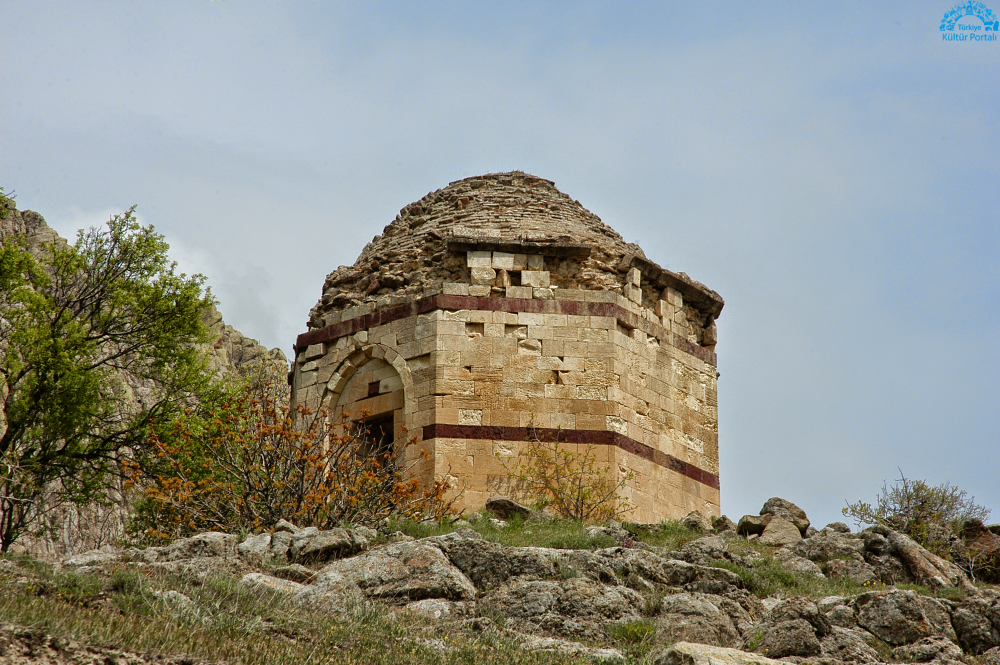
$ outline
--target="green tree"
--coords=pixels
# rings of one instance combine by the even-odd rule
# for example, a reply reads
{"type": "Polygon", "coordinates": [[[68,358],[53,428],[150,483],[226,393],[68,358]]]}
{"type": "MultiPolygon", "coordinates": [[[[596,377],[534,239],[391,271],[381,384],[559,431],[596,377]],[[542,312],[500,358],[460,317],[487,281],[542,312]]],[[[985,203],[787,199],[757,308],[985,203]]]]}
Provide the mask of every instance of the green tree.
{"type": "Polygon", "coordinates": [[[842,508],[843,514],[854,519],[857,525],[881,525],[908,535],[925,548],[945,558],[952,558],[952,542],[959,538],[964,523],[968,520],[984,520],[990,515],[990,510],[975,503],[975,499],[965,491],[946,482],[939,486],[932,486],[921,480],[910,480],[900,470],[900,478],[890,486],[884,483],[874,505],[860,501],[842,508]]]}
{"type": "Polygon", "coordinates": [[[115,470],[122,455],[139,455],[147,442],[150,421],[172,419],[193,397],[211,389],[203,355],[196,343],[207,341],[208,332],[200,316],[214,302],[200,275],[179,274],[166,255],[168,246],[161,235],[135,221],[134,208],[111,218],[106,227],[79,233],[75,244],[51,243],[32,255],[24,238],[6,238],[0,246],[0,551],[4,551],[35,522],[48,501],[90,502],[97,496],[108,473],[115,470]]]}

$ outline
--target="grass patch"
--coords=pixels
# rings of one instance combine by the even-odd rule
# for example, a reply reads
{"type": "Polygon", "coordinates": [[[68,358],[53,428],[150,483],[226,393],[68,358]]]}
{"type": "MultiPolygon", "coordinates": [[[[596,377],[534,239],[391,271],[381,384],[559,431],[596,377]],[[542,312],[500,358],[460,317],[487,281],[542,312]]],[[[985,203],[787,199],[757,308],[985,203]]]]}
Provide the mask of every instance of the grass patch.
{"type": "Polygon", "coordinates": [[[614,646],[622,650],[630,661],[640,660],[648,654],[654,642],[657,632],[655,626],[647,620],[633,620],[616,623],[608,627],[608,636],[614,646]]]}
{"type": "MultiPolygon", "coordinates": [[[[499,527],[492,523],[488,516],[479,516],[467,527],[479,533],[485,540],[499,543],[505,546],[554,548],[559,549],[597,549],[617,546],[622,543],[613,538],[606,536],[591,537],[586,532],[587,525],[578,521],[559,519],[535,520],[523,520],[519,515],[507,520],[507,526],[499,527]]],[[[407,520],[397,520],[390,524],[390,531],[401,531],[407,535],[417,538],[441,535],[455,531],[457,527],[452,523],[414,522],[407,520]]]]}
{"type": "Polygon", "coordinates": [[[44,572],[44,568],[30,565],[0,574],[0,620],[95,646],[168,656],[183,655],[191,658],[251,665],[307,665],[331,662],[362,665],[388,665],[398,663],[445,665],[472,663],[488,665],[559,665],[584,662],[579,658],[554,653],[524,652],[497,632],[476,634],[453,627],[430,626],[427,621],[407,615],[391,618],[386,607],[363,603],[343,617],[307,611],[275,593],[248,591],[240,586],[236,578],[219,575],[194,584],[186,578],[146,567],[121,566],[112,570],[108,576],[44,572]],[[177,591],[187,599],[184,612],[177,612],[176,597],[165,592],[177,591]]]}
{"type": "Polygon", "coordinates": [[[634,539],[655,547],[660,547],[670,550],[677,550],[687,543],[707,535],[687,527],[675,520],[665,520],[655,525],[639,525],[628,523],[623,523],[623,528],[631,534],[634,539]]]}
{"type": "Polygon", "coordinates": [[[864,585],[848,578],[820,578],[790,572],[781,567],[780,562],[770,557],[766,557],[756,562],[752,567],[742,566],[729,561],[713,561],[711,565],[729,570],[739,575],[752,593],[761,598],[772,596],[780,592],[790,596],[801,596],[816,599],[832,595],[852,597],[870,589],[864,585]]]}

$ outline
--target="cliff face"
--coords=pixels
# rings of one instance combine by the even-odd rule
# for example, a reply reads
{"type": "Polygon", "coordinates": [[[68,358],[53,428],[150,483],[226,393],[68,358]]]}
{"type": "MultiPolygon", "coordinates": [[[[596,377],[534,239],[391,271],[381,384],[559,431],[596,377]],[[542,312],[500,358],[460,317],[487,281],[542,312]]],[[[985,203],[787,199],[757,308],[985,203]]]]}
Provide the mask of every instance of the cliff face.
{"type": "MultiPolygon", "coordinates": [[[[211,341],[203,346],[208,355],[210,368],[219,379],[233,371],[242,372],[258,366],[283,381],[288,371],[288,361],[280,349],[269,349],[224,322],[222,314],[213,306],[201,317],[212,333],[211,341]]],[[[16,235],[23,235],[27,239],[29,250],[38,256],[46,244],[55,243],[67,244],[67,240],[50,228],[40,214],[32,210],[20,211],[8,200],[6,207],[7,214],[0,221],[0,243],[16,235]]]]}

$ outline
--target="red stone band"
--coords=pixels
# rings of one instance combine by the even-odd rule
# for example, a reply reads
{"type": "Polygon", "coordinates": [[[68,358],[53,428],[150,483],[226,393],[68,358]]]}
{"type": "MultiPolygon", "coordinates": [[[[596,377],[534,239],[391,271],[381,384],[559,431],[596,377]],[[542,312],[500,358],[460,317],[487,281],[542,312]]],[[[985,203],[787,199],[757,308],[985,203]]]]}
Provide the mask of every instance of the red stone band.
{"type": "Polygon", "coordinates": [[[511,441],[527,441],[536,437],[544,441],[556,441],[562,443],[604,445],[614,446],[668,469],[683,475],[711,488],[718,490],[720,486],[718,476],[632,439],[617,432],[601,430],[567,430],[563,429],[437,424],[432,424],[422,427],[422,439],[445,438],[511,441]]]}
{"type": "Polygon", "coordinates": [[[309,345],[328,342],[344,336],[401,319],[422,314],[439,309],[452,311],[463,310],[519,312],[612,317],[628,328],[639,329],[652,336],[713,366],[718,366],[715,352],[700,346],[668,330],[613,303],[565,300],[520,299],[449,295],[442,294],[416,300],[412,302],[371,313],[299,335],[296,342],[296,352],[309,345]]]}

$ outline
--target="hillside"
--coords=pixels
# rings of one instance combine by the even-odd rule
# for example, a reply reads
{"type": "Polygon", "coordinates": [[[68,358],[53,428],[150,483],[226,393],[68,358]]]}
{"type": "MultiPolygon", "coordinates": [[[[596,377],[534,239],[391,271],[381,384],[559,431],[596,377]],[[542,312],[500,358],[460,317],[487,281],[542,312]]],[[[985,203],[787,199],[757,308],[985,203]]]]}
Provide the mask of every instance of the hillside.
{"type": "Polygon", "coordinates": [[[904,535],[879,527],[855,533],[839,522],[817,530],[793,503],[772,498],[758,515],[744,517],[738,526],[723,517],[712,524],[695,512],[683,521],[641,525],[611,523],[588,527],[543,516],[506,513],[504,501],[492,504],[499,514],[485,512],[439,527],[409,523],[386,524],[383,529],[301,529],[284,521],[268,532],[243,537],[209,532],[156,548],[119,550],[108,548],[49,563],[9,556],[0,562],[0,622],[0,657],[4,662],[453,663],[530,663],[617,662],[670,664],[794,662],[827,665],[846,663],[1000,663],[1000,591],[990,585],[972,583],[958,568],[928,552],[904,535]],[[18,660],[34,648],[40,660],[18,660]]]}

